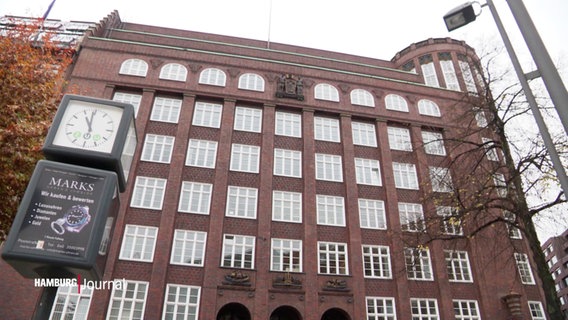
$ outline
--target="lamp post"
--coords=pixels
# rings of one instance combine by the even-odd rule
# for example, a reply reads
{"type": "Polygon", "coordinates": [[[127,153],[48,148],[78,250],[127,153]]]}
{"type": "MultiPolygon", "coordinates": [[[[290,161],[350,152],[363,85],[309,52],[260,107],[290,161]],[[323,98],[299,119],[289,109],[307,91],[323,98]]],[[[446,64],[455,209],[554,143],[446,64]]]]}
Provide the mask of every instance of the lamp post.
{"type": "MultiPolygon", "coordinates": [[[[487,0],[486,4],[480,7],[488,6],[491,12],[503,41],[528,102],[545,145],[548,151],[560,184],[565,196],[568,196],[568,178],[564,168],[532,91],[528,83],[529,79],[541,76],[563,124],[565,132],[568,133],[568,95],[563,83],[546,50],[521,0],[509,0],[509,6],[517,13],[515,17],[519,26],[528,25],[523,27],[525,40],[529,47],[541,46],[530,51],[539,71],[525,75],[496,9],[492,0],[487,0]],[[530,45],[527,37],[533,38],[530,45]]],[[[443,18],[449,32],[474,21],[476,17],[473,6],[476,2],[468,2],[448,12],[443,18]]]]}

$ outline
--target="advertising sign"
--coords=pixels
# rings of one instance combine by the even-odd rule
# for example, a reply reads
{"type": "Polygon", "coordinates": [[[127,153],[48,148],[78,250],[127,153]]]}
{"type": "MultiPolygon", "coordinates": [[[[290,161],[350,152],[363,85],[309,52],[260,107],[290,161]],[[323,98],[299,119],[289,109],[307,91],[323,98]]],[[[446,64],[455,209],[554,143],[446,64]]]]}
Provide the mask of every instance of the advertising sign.
{"type": "Polygon", "coordinates": [[[71,277],[81,273],[85,278],[96,280],[101,277],[118,206],[118,184],[116,174],[113,172],[48,161],[40,161],[37,165],[20,206],[2,253],[2,257],[24,276],[29,278],[42,277],[71,277]]]}

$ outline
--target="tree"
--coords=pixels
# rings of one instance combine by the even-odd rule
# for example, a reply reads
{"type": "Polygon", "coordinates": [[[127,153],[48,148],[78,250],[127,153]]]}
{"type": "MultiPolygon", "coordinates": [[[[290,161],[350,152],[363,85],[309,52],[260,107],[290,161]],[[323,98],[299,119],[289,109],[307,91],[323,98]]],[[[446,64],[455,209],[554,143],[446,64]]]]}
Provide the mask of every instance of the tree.
{"type": "MultiPolygon", "coordinates": [[[[508,236],[495,239],[496,246],[489,249],[496,259],[499,254],[507,254],[511,260],[521,258],[522,246],[510,238],[524,237],[531,251],[537,274],[542,284],[550,319],[564,319],[556,293],[554,281],[549,271],[537,234],[533,220],[545,211],[566,203],[566,197],[561,190],[552,196],[549,189],[560,190],[548,153],[537,133],[527,129],[526,123],[519,128],[519,120],[530,116],[530,111],[519,85],[502,86],[506,73],[495,74],[494,55],[481,58],[486,64],[483,73],[479,62],[472,66],[480,75],[485,74],[486,78],[479,77],[480,92],[466,94],[453,110],[455,115],[455,129],[444,133],[443,137],[424,143],[425,150],[437,144],[443,145],[450,156],[433,165],[430,161],[430,185],[425,187],[424,198],[435,205],[434,212],[425,212],[422,223],[424,231],[410,235],[403,235],[403,240],[415,247],[425,246],[438,241],[452,241],[457,243],[462,239],[478,237],[497,237],[504,234],[508,236]],[[546,193],[549,197],[539,197],[540,201],[529,205],[526,195],[542,195],[546,193]]],[[[565,161],[568,143],[564,134],[556,136],[556,146],[565,161]]],[[[548,109],[543,104],[542,108],[545,113],[548,109]]]]}
{"type": "Polygon", "coordinates": [[[4,240],[8,232],[37,161],[42,158],[41,148],[57,107],[65,81],[65,72],[71,61],[73,52],[57,46],[48,33],[42,32],[42,21],[37,19],[34,23],[22,23],[15,21],[11,28],[4,29],[0,35],[0,182],[0,199],[4,200],[0,204],[0,241],[4,240]]]}

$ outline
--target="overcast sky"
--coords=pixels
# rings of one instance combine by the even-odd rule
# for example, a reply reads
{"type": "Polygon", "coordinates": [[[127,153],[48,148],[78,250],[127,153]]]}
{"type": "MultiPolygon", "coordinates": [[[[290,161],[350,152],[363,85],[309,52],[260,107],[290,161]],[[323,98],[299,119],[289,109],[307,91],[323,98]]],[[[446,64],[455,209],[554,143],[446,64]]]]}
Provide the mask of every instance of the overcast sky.
{"type": "MultiPolygon", "coordinates": [[[[122,21],[255,39],[327,50],[386,60],[390,60],[396,53],[409,45],[429,38],[448,37],[465,41],[480,52],[487,43],[491,48],[502,43],[488,8],[478,9],[482,11],[475,22],[449,33],[446,28],[442,18],[445,13],[462,4],[466,0],[398,0],[394,1],[356,0],[342,1],[326,0],[163,0],[148,2],[129,0],[100,0],[94,1],[56,0],[48,17],[52,19],[97,22],[113,11],[118,10],[122,21]]],[[[568,75],[568,0],[523,0],[552,58],[558,65],[563,76],[568,75]]],[[[496,6],[523,65],[525,73],[533,70],[534,66],[510,12],[506,0],[493,0],[496,6]]],[[[42,17],[52,0],[0,0],[0,15],[10,15],[42,17]]],[[[557,224],[552,226],[538,228],[543,240],[564,230],[567,225],[557,224]]]]}

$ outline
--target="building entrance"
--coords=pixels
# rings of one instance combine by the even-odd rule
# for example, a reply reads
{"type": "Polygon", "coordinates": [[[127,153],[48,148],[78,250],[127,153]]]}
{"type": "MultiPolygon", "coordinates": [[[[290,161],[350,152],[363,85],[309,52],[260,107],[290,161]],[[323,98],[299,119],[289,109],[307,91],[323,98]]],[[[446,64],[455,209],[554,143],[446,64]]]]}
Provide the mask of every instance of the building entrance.
{"type": "Polygon", "coordinates": [[[219,312],[216,319],[219,320],[251,320],[251,316],[249,311],[244,305],[237,303],[231,303],[222,307],[219,312]]]}

